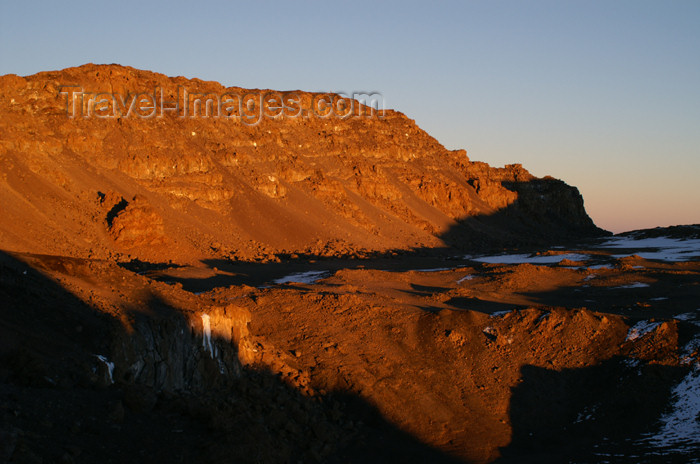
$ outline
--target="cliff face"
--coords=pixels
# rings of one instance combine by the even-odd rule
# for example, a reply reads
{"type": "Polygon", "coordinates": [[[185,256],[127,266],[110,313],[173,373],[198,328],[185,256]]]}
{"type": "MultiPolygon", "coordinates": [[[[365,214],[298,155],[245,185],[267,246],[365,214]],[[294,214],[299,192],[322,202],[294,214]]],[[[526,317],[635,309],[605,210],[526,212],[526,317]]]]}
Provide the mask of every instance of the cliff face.
{"type": "Polygon", "coordinates": [[[278,253],[307,253],[317,255],[349,255],[375,251],[456,246],[467,249],[492,244],[521,244],[601,234],[585,212],[579,191],[558,180],[535,178],[518,164],[497,169],[469,160],[464,150],[448,151],[403,114],[394,111],[374,112],[357,102],[326,95],[224,88],[217,83],[177,78],[115,65],[89,65],[25,77],[0,76],[0,203],[2,207],[0,249],[96,258],[123,255],[152,260],[187,260],[211,257],[242,259],[267,259],[278,253]],[[327,113],[332,98],[334,114],[327,113]]]}

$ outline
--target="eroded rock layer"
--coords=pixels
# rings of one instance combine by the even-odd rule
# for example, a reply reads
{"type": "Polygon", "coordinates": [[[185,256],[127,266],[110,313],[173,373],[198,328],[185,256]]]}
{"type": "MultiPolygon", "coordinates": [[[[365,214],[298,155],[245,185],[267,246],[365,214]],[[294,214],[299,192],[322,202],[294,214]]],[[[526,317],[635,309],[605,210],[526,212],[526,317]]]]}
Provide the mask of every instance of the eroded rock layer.
{"type": "Polygon", "coordinates": [[[248,260],[273,258],[275,254],[292,252],[334,256],[449,246],[472,248],[486,245],[519,244],[600,234],[585,212],[579,191],[558,180],[535,178],[518,164],[495,169],[482,162],[471,162],[463,150],[449,151],[403,114],[390,110],[376,112],[354,100],[345,116],[339,108],[339,97],[301,92],[279,92],[225,88],[218,83],[168,76],[115,65],[87,65],[25,77],[10,75],[0,77],[0,202],[4,219],[0,225],[0,248],[13,251],[48,253],[80,257],[130,256],[146,260],[189,260],[212,257],[248,260]],[[224,104],[224,99],[238,96],[249,110],[224,104]],[[324,113],[324,101],[334,101],[335,114],[324,113]]]}

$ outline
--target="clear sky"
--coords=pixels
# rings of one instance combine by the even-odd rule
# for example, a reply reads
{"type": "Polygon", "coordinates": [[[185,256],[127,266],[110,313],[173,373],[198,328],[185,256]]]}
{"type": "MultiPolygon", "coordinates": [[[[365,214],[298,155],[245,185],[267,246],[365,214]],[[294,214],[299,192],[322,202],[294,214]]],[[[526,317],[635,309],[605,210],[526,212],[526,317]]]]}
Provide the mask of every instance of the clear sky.
{"type": "Polygon", "coordinates": [[[200,78],[243,87],[335,91],[380,91],[388,107],[404,112],[448,148],[466,148],[471,158],[497,166],[518,161],[537,176],[552,175],[580,188],[588,212],[599,226],[616,231],[700,221],[700,1],[590,1],[552,1],[374,2],[210,1],[88,1],[66,2],[19,0],[0,0],[0,72],[24,75],[88,63],[117,63],[168,74],[200,78]]]}

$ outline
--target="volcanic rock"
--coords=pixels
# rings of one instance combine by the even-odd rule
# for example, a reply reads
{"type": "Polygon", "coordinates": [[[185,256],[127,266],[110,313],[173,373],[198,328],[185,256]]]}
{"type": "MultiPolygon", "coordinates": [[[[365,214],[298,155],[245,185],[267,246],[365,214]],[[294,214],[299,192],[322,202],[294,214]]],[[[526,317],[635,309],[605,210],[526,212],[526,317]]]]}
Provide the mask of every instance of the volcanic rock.
{"type": "Polygon", "coordinates": [[[50,253],[78,257],[104,257],[126,253],[139,259],[192,261],[204,257],[251,259],[292,252],[315,253],[333,257],[362,250],[377,252],[451,246],[471,248],[493,245],[537,243],[554,239],[567,239],[602,234],[586,214],[578,190],[552,178],[536,179],[519,164],[498,168],[470,161],[464,150],[449,151],[404,115],[392,110],[372,110],[352,100],[353,112],[343,117],[311,111],[323,95],[304,92],[283,93],[223,86],[217,83],[164,75],[123,66],[92,64],[24,77],[0,76],[0,200],[6,220],[0,224],[0,248],[13,251],[50,253]],[[246,95],[261,99],[270,94],[297,99],[300,112],[255,119],[221,116],[205,101],[194,107],[184,93],[201,96],[246,95]],[[157,109],[153,117],[140,106],[133,106],[137,96],[157,109]],[[180,112],[159,109],[179,104],[180,112]],[[192,113],[182,115],[186,105],[192,113]]]}

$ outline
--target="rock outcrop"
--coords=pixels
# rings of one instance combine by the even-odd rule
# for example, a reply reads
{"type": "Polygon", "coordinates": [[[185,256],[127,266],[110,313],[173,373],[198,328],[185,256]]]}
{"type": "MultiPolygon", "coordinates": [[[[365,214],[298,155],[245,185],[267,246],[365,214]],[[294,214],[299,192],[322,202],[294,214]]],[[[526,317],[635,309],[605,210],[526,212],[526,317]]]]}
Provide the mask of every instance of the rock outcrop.
{"type": "Polygon", "coordinates": [[[45,252],[80,257],[105,257],[124,254],[150,260],[191,260],[203,257],[262,260],[284,252],[343,254],[348,250],[377,252],[450,246],[469,248],[487,245],[524,244],[601,234],[586,214],[579,191],[558,180],[535,178],[518,164],[494,169],[483,163],[470,161],[464,150],[449,151],[404,115],[393,110],[376,111],[355,101],[332,95],[225,88],[218,83],[163,75],[122,66],[89,65],[24,77],[9,75],[0,77],[0,199],[5,220],[0,225],[0,248],[25,252],[45,252]],[[245,95],[255,108],[226,106],[221,98],[245,95]],[[111,211],[118,203],[106,204],[103,191],[129,202],[121,211],[111,211]],[[324,101],[332,101],[335,114],[328,114],[324,101]],[[341,103],[351,108],[342,114],[341,103]]]}

